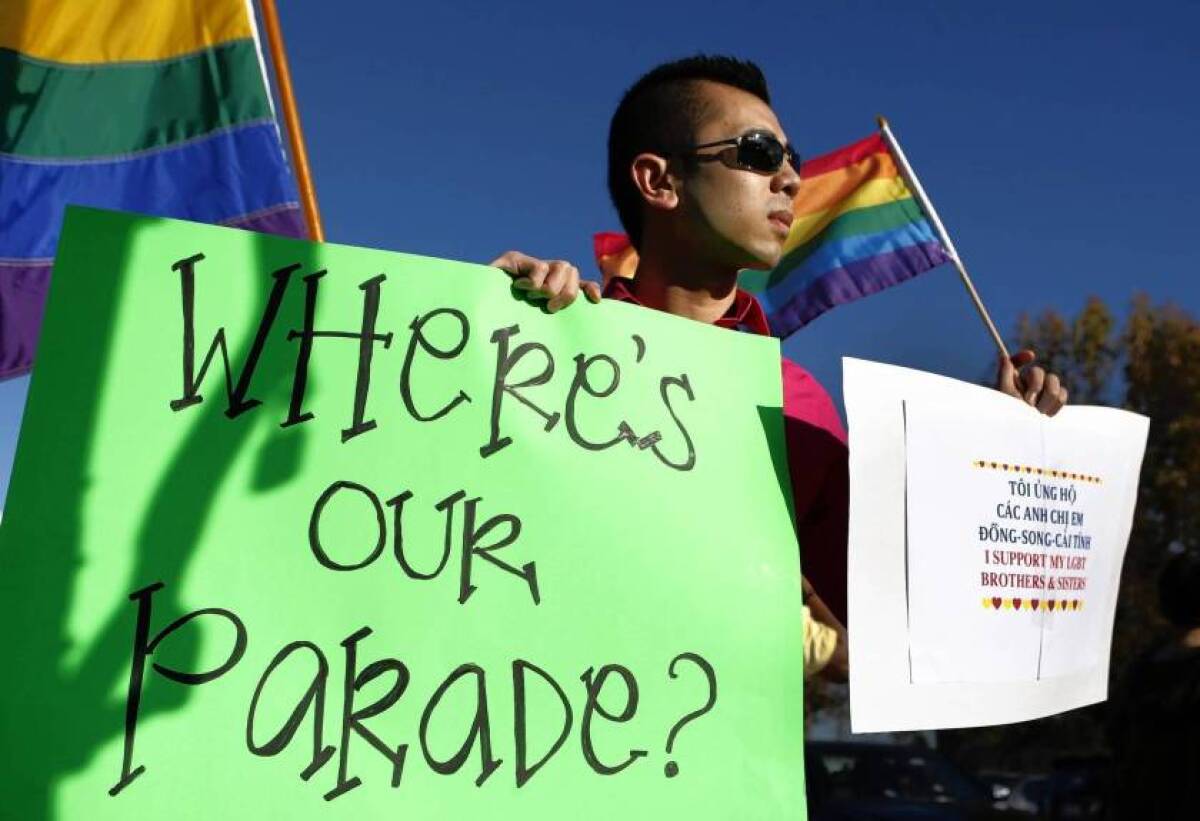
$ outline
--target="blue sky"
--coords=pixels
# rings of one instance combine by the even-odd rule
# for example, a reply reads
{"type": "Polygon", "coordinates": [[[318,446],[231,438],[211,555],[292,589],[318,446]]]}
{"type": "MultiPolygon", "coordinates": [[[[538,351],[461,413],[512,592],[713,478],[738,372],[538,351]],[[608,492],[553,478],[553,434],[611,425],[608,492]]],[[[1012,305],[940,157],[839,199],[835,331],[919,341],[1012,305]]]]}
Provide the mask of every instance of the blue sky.
{"type": "MultiPolygon", "coordinates": [[[[777,110],[793,143],[812,156],[869,134],[876,113],[886,113],[1002,329],[1010,333],[1021,311],[1075,310],[1093,293],[1121,310],[1138,289],[1200,314],[1200,254],[1195,241],[1200,185],[1193,145],[1199,131],[1200,3],[1004,2],[679,3],[402,3],[359,0],[353,3],[281,3],[282,20],[328,239],[333,241],[482,262],[509,248],[572,261],[591,273],[591,233],[619,227],[604,190],[604,146],[609,116],[624,88],[657,62],[701,51],[730,53],[756,60],[768,74],[777,110]]],[[[785,352],[810,369],[836,395],[840,392],[839,357],[850,354],[978,381],[993,361],[992,346],[952,269],[946,265],[898,288],[829,313],[785,343],[785,352]]],[[[26,379],[0,383],[0,499],[4,493],[26,379]]]]}

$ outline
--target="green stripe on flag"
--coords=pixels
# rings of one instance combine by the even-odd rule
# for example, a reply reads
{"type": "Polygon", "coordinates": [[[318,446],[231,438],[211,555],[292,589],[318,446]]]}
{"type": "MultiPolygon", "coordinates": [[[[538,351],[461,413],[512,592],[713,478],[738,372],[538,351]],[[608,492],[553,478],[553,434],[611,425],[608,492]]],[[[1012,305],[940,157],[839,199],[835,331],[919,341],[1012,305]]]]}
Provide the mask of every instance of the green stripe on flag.
{"type": "Polygon", "coordinates": [[[230,42],[173,60],[153,63],[120,63],[78,66],[36,60],[6,49],[0,49],[0,154],[33,159],[73,159],[114,158],[194,139],[217,130],[272,117],[254,41],[249,39],[230,42]]]}
{"type": "Polygon", "coordinates": [[[767,276],[764,283],[758,286],[758,290],[764,290],[777,284],[793,270],[800,266],[816,249],[827,243],[850,237],[881,232],[897,228],[923,219],[923,215],[917,203],[909,197],[898,201],[853,210],[840,215],[822,231],[805,243],[789,252],[767,276]]]}
{"type": "Polygon", "coordinates": [[[737,285],[742,289],[751,293],[756,294],[763,291],[771,274],[771,270],[762,270],[744,269],[739,271],[737,285]]]}

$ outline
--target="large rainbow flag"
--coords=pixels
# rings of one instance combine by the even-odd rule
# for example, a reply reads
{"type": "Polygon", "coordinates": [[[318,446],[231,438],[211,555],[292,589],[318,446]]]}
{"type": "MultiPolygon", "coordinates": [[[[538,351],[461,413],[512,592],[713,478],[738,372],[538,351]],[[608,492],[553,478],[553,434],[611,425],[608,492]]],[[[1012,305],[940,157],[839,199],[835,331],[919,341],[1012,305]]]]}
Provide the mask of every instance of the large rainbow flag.
{"type": "MultiPolygon", "coordinates": [[[[881,133],[868,138],[804,162],[800,170],[802,181],[794,207],[794,220],[781,262],[772,271],[741,271],[738,284],[759,297],[775,335],[784,338],[833,307],[891,287],[950,259],[900,172],[881,133]]],[[[628,258],[634,249],[623,249],[610,233],[602,244],[596,236],[596,260],[607,277],[620,274],[613,266],[618,259],[626,272],[637,265],[628,258]]]]}
{"type": "Polygon", "coordinates": [[[306,234],[294,183],[286,163],[268,92],[250,0],[0,0],[0,378],[22,373],[31,366],[64,205],[70,203],[141,212],[296,236],[306,234]]]}

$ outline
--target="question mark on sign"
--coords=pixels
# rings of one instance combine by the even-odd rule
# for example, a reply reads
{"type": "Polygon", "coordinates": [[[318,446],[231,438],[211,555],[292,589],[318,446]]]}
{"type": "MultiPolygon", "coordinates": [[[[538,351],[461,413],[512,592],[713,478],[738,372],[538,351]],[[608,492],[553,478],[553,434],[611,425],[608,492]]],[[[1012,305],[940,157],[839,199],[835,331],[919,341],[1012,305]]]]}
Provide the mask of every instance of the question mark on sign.
{"type": "MultiPolygon", "coordinates": [[[[670,730],[666,744],[666,751],[668,755],[672,752],[677,736],[684,726],[709,712],[714,707],[717,697],[717,685],[715,671],[707,661],[697,654],[689,652],[684,652],[675,657],[671,662],[668,669],[669,674],[672,679],[679,678],[675,668],[678,662],[685,660],[692,662],[704,672],[707,680],[709,691],[707,702],[700,708],[688,713],[678,720],[670,730]]],[[[679,767],[675,760],[669,760],[665,766],[665,773],[668,778],[674,778],[679,773],[679,767]]]]}

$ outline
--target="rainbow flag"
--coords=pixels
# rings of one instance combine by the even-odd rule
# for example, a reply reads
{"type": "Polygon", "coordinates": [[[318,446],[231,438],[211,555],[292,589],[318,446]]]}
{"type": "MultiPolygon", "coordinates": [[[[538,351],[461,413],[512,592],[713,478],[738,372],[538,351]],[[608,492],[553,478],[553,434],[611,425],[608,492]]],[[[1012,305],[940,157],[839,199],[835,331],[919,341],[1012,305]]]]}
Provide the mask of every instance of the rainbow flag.
{"type": "Polygon", "coordinates": [[[249,0],[0,0],[0,378],[22,373],[31,366],[64,205],[77,204],[132,211],[297,236],[306,232],[274,117],[249,0]]]}
{"type": "MultiPolygon", "coordinates": [[[[829,309],[890,287],[950,260],[904,180],[881,134],[876,135],[804,162],[801,167],[802,184],[794,205],[795,219],[780,263],[771,271],[741,271],[738,285],[759,296],[775,336],[786,337],[829,309]]],[[[621,259],[623,272],[637,268],[627,260],[632,248],[625,252],[610,235],[605,245],[609,260],[621,259]]],[[[623,274],[610,264],[606,267],[597,253],[597,261],[606,277],[623,274]]]]}
{"type": "Polygon", "coordinates": [[[950,259],[903,178],[881,134],[877,134],[801,164],[801,188],[794,207],[794,219],[781,262],[772,271],[743,271],[738,283],[759,296],[776,336],[785,337],[833,307],[891,287],[950,259]]]}
{"type": "Polygon", "coordinates": [[[625,234],[610,232],[600,232],[593,235],[593,248],[596,261],[602,273],[605,286],[612,277],[633,278],[638,261],[638,256],[629,239],[625,234]]]}

